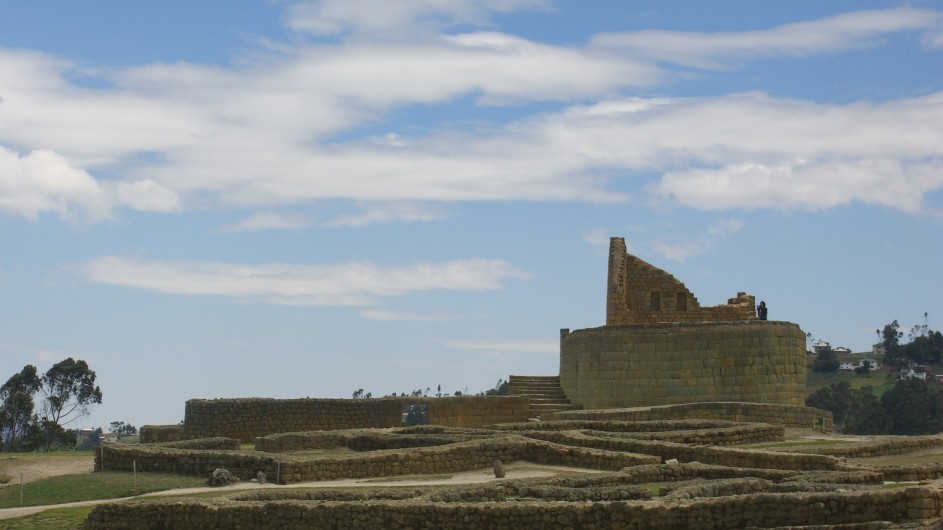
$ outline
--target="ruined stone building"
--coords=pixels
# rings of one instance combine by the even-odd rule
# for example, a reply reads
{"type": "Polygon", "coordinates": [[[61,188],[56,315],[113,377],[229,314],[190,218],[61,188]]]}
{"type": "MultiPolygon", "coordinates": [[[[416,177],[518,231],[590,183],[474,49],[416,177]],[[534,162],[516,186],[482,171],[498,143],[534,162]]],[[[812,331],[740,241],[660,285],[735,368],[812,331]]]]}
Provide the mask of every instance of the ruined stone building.
{"type": "Polygon", "coordinates": [[[627,253],[624,238],[612,237],[610,243],[606,316],[606,325],[598,328],[575,330],[561,329],[560,385],[569,400],[586,408],[608,408],[727,401],[800,405],[804,403],[806,375],[805,335],[796,323],[756,320],[754,297],[742,292],[722,305],[703,307],[685,285],[670,274],[627,253]]]}

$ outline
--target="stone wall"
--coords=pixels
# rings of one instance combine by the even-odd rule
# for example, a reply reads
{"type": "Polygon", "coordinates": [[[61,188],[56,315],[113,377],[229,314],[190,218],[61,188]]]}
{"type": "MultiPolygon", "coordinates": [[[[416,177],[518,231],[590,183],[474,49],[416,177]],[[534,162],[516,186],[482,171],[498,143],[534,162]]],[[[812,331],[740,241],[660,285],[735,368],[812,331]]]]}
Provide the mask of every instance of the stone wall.
{"type": "MultiPolygon", "coordinates": [[[[638,528],[654,529],[811,527],[818,528],[870,528],[887,527],[866,525],[873,521],[907,521],[939,517],[943,507],[943,492],[931,487],[914,487],[891,490],[776,493],[751,493],[764,486],[762,481],[730,481],[723,492],[717,486],[711,493],[738,497],[713,496],[669,502],[640,500],[583,502],[542,502],[538,500],[502,501],[507,487],[496,483],[497,502],[417,502],[413,499],[400,500],[394,495],[349,500],[347,495],[338,501],[297,499],[303,492],[284,492],[288,500],[255,500],[246,496],[217,499],[196,499],[114,503],[98,506],[90,514],[84,526],[89,530],[228,528],[241,528],[290,530],[308,528],[358,529],[363,528],[441,528],[460,529],[505,528],[546,530],[577,528],[611,529],[638,528]]],[[[322,495],[312,492],[315,499],[322,495]]]]}
{"type": "MultiPolygon", "coordinates": [[[[340,479],[408,475],[432,475],[490,468],[496,459],[505,462],[522,460],[542,464],[604,470],[615,470],[634,465],[660,463],[660,457],[586,448],[578,450],[551,442],[514,435],[503,435],[498,438],[487,438],[431,447],[419,447],[345,455],[315,456],[282,455],[258,451],[253,452],[209,450],[190,450],[151,444],[121,444],[105,445],[96,457],[96,469],[149,472],[164,472],[187,475],[207,476],[221,466],[243,480],[254,478],[260,470],[265,473],[270,481],[282,484],[340,479]]],[[[831,459],[820,455],[802,455],[807,458],[831,459]]]]}
{"type": "Polygon", "coordinates": [[[454,427],[477,427],[491,424],[526,421],[530,416],[530,404],[525,396],[464,396],[436,398],[412,397],[394,397],[370,399],[282,399],[256,398],[228,399],[193,399],[186,403],[185,421],[183,426],[148,426],[142,429],[141,442],[161,442],[195,438],[228,437],[250,444],[257,437],[275,433],[362,428],[402,427],[405,408],[418,405],[427,407],[429,424],[454,427]]]}
{"type": "Polygon", "coordinates": [[[560,373],[561,388],[571,402],[593,409],[717,401],[751,402],[802,405],[805,397],[806,373],[805,335],[798,325],[786,322],[741,320],[723,322],[631,324],[561,332],[560,373]]]}
{"type": "Polygon", "coordinates": [[[668,441],[685,444],[706,445],[740,445],[784,441],[786,428],[782,425],[774,425],[762,423],[739,423],[724,421],[696,420],[665,420],[640,422],[577,420],[561,420],[497,425],[493,428],[498,431],[514,431],[526,435],[530,431],[599,431],[617,433],[623,437],[644,440],[668,441]]]}
{"type": "Polygon", "coordinates": [[[685,286],[672,275],[626,252],[626,246],[623,238],[613,237],[610,242],[606,320],[607,325],[667,322],[698,322],[755,319],[755,297],[742,292],[726,304],[710,307],[701,307],[697,299],[685,286]]]}
{"type": "Polygon", "coordinates": [[[143,425],[139,432],[139,441],[143,443],[160,443],[180,441],[187,439],[183,425],[143,425]]]}
{"type": "Polygon", "coordinates": [[[853,443],[849,443],[836,445],[799,447],[784,449],[789,451],[820,454],[850,458],[868,458],[912,452],[938,448],[943,446],[943,435],[938,434],[934,435],[914,436],[869,436],[853,443]]]}
{"type": "Polygon", "coordinates": [[[548,417],[552,420],[576,420],[642,422],[662,420],[701,419],[727,420],[741,422],[764,423],[794,427],[813,428],[827,432],[832,432],[833,421],[831,412],[809,407],[786,405],[733,402],[702,402],[665,406],[642,407],[629,409],[590,410],[557,412],[548,417]]]}

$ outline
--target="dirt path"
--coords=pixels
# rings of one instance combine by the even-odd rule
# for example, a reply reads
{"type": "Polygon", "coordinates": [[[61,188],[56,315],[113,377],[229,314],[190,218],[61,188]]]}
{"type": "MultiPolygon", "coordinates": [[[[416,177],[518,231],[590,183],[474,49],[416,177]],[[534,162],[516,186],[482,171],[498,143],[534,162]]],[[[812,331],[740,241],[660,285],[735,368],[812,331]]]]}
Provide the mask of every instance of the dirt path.
{"type": "MultiPolygon", "coordinates": [[[[0,509],[0,520],[31,515],[50,509],[89,506],[110,502],[118,502],[149,497],[185,495],[209,492],[229,492],[254,489],[319,488],[380,487],[399,487],[474,484],[496,480],[492,468],[480,470],[457,473],[446,479],[434,479],[426,480],[419,478],[401,479],[394,477],[384,477],[300,483],[288,485],[262,484],[251,482],[243,482],[227,487],[207,487],[175,489],[122,498],[85,501],[70,503],[16,508],[0,509]]],[[[522,462],[519,466],[513,463],[506,466],[506,477],[500,480],[553,476],[564,473],[597,473],[601,471],[565,467],[536,465],[522,462]]]]}
{"type": "Polygon", "coordinates": [[[21,478],[23,483],[28,483],[55,476],[73,474],[91,473],[94,469],[94,457],[85,454],[78,456],[70,456],[66,453],[54,456],[35,456],[29,453],[21,453],[12,455],[0,457],[0,473],[10,476],[10,482],[2,485],[0,487],[9,487],[20,484],[21,478]]]}

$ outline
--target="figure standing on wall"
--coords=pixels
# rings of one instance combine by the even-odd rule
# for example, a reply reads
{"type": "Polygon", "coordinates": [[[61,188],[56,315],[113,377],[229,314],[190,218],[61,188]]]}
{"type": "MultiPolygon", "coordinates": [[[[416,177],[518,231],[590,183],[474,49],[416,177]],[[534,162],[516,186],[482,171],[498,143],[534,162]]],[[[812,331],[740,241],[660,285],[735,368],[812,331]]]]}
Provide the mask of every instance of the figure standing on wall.
{"type": "Polygon", "coordinates": [[[761,301],[759,305],[756,310],[757,314],[757,318],[760,320],[767,320],[768,311],[766,306],[765,301],[761,301]]]}

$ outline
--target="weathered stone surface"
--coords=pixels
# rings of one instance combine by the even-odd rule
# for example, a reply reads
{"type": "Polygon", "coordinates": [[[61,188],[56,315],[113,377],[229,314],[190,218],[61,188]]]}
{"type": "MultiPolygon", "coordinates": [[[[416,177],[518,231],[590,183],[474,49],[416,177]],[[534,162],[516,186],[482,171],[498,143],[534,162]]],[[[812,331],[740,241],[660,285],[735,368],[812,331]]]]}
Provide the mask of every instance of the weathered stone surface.
{"type": "Polygon", "coordinates": [[[500,459],[496,459],[493,463],[493,471],[496,478],[503,478],[507,475],[503,464],[500,459]]]}
{"type": "Polygon", "coordinates": [[[560,359],[560,385],[568,398],[586,409],[613,408],[720,401],[803,405],[806,376],[805,336],[798,326],[790,323],[769,321],[733,322],[690,324],[637,324],[577,330],[562,336],[560,359]]]}
{"type": "Polygon", "coordinates": [[[216,468],[210,475],[207,485],[215,487],[225,486],[237,483],[240,481],[239,477],[234,475],[224,468],[216,468]]]}

